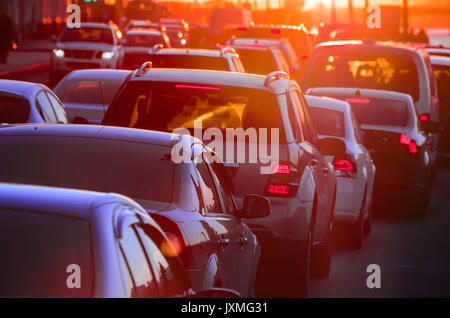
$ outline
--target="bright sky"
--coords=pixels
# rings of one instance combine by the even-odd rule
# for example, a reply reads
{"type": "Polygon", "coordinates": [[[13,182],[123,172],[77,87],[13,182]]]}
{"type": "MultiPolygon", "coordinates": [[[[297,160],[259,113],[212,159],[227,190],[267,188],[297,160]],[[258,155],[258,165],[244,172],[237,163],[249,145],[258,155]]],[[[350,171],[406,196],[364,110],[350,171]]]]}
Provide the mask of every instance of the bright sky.
{"type": "MultiPolygon", "coordinates": [[[[369,4],[372,5],[378,4],[379,5],[402,5],[403,0],[369,0],[369,4]]],[[[320,2],[324,3],[326,6],[331,7],[332,0],[305,0],[305,9],[310,9],[317,5],[320,2]]],[[[409,5],[422,4],[429,4],[432,0],[409,0],[409,5]]],[[[348,0],[335,0],[336,7],[347,7],[348,3],[348,0]]],[[[353,0],[353,7],[364,7],[364,0],[353,0]]],[[[450,0],[441,0],[442,3],[446,1],[450,2],[450,0]]]]}

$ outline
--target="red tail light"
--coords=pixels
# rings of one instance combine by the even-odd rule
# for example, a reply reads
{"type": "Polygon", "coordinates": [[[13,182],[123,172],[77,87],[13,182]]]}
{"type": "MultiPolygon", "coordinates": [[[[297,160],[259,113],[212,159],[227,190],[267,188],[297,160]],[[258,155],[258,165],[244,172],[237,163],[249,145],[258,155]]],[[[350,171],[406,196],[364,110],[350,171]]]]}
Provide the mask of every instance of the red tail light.
{"type": "Polygon", "coordinates": [[[340,171],[344,171],[355,172],[355,167],[354,163],[349,160],[343,159],[336,159],[336,157],[333,161],[333,165],[335,170],[340,171]]]}
{"type": "Polygon", "coordinates": [[[281,32],[281,30],[279,29],[271,29],[270,33],[271,32],[273,34],[280,34],[281,32]]]}
{"type": "Polygon", "coordinates": [[[400,144],[405,145],[407,145],[410,153],[417,153],[418,151],[416,143],[412,140],[405,134],[401,134],[400,137],[400,144]]]}
{"type": "Polygon", "coordinates": [[[247,27],[238,27],[237,30],[240,31],[246,31],[247,29],[247,27]]]}
{"type": "Polygon", "coordinates": [[[290,68],[289,71],[289,73],[293,74],[293,72],[294,74],[296,70],[295,69],[295,68],[290,68]]]}
{"type": "Polygon", "coordinates": [[[420,121],[424,122],[429,121],[429,114],[421,114],[419,118],[420,120],[420,121]]]}
{"type": "Polygon", "coordinates": [[[308,56],[304,55],[300,58],[304,60],[308,59],[308,56]]]}
{"type": "Polygon", "coordinates": [[[298,175],[296,172],[295,168],[291,168],[288,164],[280,163],[275,166],[273,170],[272,174],[269,178],[269,180],[264,193],[268,196],[289,197],[293,197],[297,193],[298,185],[298,175]]]}
{"type": "Polygon", "coordinates": [[[361,98],[346,98],[345,101],[349,103],[359,103],[366,104],[370,103],[370,100],[369,99],[361,98]]]}

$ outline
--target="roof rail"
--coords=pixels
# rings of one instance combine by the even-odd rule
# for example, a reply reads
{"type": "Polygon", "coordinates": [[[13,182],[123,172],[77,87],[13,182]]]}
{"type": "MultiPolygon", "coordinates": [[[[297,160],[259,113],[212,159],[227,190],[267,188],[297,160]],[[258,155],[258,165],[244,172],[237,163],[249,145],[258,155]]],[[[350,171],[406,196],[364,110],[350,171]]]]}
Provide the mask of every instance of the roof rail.
{"type": "Polygon", "coordinates": [[[164,48],[163,44],[160,43],[155,45],[151,48],[150,53],[152,54],[163,48],[164,48]]]}
{"type": "Polygon", "coordinates": [[[264,86],[267,87],[274,81],[281,79],[288,79],[291,77],[286,72],[280,71],[276,71],[269,73],[266,77],[266,79],[264,83],[264,86]]]}
{"type": "Polygon", "coordinates": [[[236,50],[233,48],[228,47],[224,46],[226,47],[221,47],[220,50],[221,57],[222,56],[228,53],[234,53],[232,54],[236,53],[236,50]]]}
{"type": "Polygon", "coordinates": [[[135,75],[135,77],[139,77],[143,75],[149,70],[152,68],[152,62],[148,61],[145,61],[137,71],[135,75]]]}

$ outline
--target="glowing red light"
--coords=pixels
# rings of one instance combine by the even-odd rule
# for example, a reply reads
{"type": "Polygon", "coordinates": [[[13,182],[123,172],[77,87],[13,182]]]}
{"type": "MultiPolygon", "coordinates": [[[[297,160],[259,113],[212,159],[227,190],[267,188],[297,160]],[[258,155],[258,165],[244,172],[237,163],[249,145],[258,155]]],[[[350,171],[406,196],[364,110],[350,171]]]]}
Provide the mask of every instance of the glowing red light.
{"type": "Polygon", "coordinates": [[[279,185],[271,184],[267,186],[266,191],[267,193],[283,195],[288,195],[290,192],[290,186],[288,185],[279,185]]]}
{"type": "Polygon", "coordinates": [[[288,165],[284,164],[279,164],[275,166],[273,172],[275,174],[288,174],[290,173],[290,169],[288,165]]]}
{"type": "Polygon", "coordinates": [[[349,171],[353,172],[355,167],[353,163],[351,161],[344,159],[334,159],[333,164],[335,170],[344,171],[349,171]]]}
{"type": "Polygon", "coordinates": [[[174,86],[177,88],[186,88],[191,89],[206,90],[219,91],[222,89],[218,87],[200,86],[192,85],[178,84],[174,86]]]}
{"type": "Polygon", "coordinates": [[[345,101],[349,103],[357,103],[366,104],[370,103],[370,100],[369,99],[353,98],[346,98],[345,101]]]}
{"type": "Polygon", "coordinates": [[[412,140],[405,134],[401,134],[400,139],[400,144],[407,145],[410,153],[417,153],[418,151],[416,143],[412,140]]]}
{"type": "Polygon", "coordinates": [[[280,34],[281,32],[281,30],[279,29],[271,29],[270,33],[271,32],[273,34],[280,34]]]}
{"type": "Polygon", "coordinates": [[[420,118],[420,121],[424,122],[429,121],[429,114],[424,114],[420,115],[419,120],[420,118]]]}
{"type": "Polygon", "coordinates": [[[237,30],[240,31],[245,31],[248,29],[245,27],[238,27],[237,30]]]}
{"type": "Polygon", "coordinates": [[[309,56],[304,55],[300,58],[304,60],[309,58],[307,57],[309,56]]]}
{"type": "Polygon", "coordinates": [[[295,73],[295,68],[290,68],[289,71],[289,73],[292,73],[290,74],[295,73]]]}

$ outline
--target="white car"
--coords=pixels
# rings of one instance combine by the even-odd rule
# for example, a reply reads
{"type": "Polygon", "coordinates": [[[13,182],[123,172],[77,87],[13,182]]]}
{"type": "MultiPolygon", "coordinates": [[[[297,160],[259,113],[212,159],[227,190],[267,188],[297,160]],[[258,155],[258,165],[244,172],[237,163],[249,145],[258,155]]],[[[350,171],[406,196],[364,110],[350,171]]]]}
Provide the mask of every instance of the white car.
{"type": "Polygon", "coordinates": [[[119,60],[122,55],[122,48],[120,41],[122,34],[116,25],[109,23],[81,23],[81,28],[64,28],[58,39],[53,38],[56,43],[56,47],[51,54],[50,63],[50,85],[56,84],[58,80],[71,71],[79,69],[115,69],[119,60]]]}
{"type": "Polygon", "coordinates": [[[152,67],[157,68],[171,68],[194,69],[199,69],[245,73],[245,69],[241,62],[239,56],[233,48],[224,47],[219,50],[167,48],[164,48],[160,45],[156,45],[148,54],[147,60],[152,62],[152,67]]]}
{"type": "Polygon", "coordinates": [[[91,124],[99,124],[101,121],[109,105],[112,101],[119,88],[131,71],[121,70],[114,70],[96,69],[94,70],[79,70],[71,72],[62,79],[54,89],[55,93],[63,103],[71,121],[78,117],[81,118],[91,124]]]}
{"type": "Polygon", "coordinates": [[[0,80],[0,124],[5,123],[9,124],[26,123],[68,123],[68,116],[64,107],[58,98],[52,91],[45,86],[41,84],[9,80],[0,80]]]}
{"type": "Polygon", "coordinates": [[[372,219],[372,196],[375,173],[375,166],[369,152],[363,144],[363,137],[358,123],[348,103],[335,99],[307,95],[306,98],[321,141],[325,146],[328,142],[335,143],[336,139],[342,142],[342,152],[332,151],[328,153],[324,153],[332,163],[337,177],[337,190],[334,214],[334,222],[343,223],[349,227],[347,233],[354,248],[361,248],[362,244],[363,234],[370,234],[372,219]]]}

